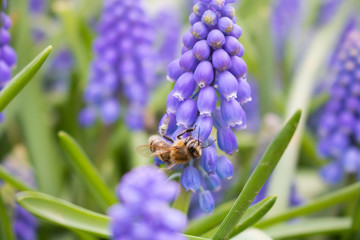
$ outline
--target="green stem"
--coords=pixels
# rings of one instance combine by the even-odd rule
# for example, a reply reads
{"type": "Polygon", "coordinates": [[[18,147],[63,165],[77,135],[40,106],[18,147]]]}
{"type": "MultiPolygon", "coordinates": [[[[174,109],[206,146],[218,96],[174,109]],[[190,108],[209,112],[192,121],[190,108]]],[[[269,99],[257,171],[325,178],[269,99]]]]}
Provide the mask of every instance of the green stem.
{"type": "Polygon", "coordinates": [[[11,221],[9,215],[7,211],[8,211],[6,207],[2,197],[0,193],[0,230],[3,230],[1,231],[0,232],[0,239],[12,240],[16,240],[16,239],[12,230],[11,221]]]}
{"type": "Polygon", "coordinates": [[[10,174],[4,167],[0,165],[0,179],[2,179],[4,180],[17,189],[17,190],[24,191],[32,190],[32,188],[31,188],[17,178],[10,174]]]}
{"type": "Polygon", "coordinates": [[[360,191],[360,183],[357,183],[332,193],[330,193],[318,198],[303,206],[296,207],[288,210],[287,212],[275,215],[266,219],[255,225],[257,228],[262,228],[273,225],[277,223],[281,222],[300,216],[312,213],[340,203],[346,202],[352,200],[358,196],[360,191]]]}
{"type": "Polygon", "coordinates": [[[183,212],[183,213],[187,214],[188,212],[189,207],[192,193],[191,191],[186,191],[181,185],[181,191],[179,195],[175,200],[172,207],[183,212]]]}

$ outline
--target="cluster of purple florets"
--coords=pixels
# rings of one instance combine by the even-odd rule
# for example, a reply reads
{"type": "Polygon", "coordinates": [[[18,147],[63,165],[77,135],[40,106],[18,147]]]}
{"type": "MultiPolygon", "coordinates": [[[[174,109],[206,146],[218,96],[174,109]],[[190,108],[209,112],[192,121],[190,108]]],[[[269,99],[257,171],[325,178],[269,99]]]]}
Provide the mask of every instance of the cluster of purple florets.
{"type": "Polygon", "coordinates": [[[249,84],[246,80],[246,65],[242,58],[245,49],[238,40],[242,33],[240,26],[236,24],[235,9],[229,4],[235,1],[217,0],[200,0],[195,2],[189,20],[192,25],[190,31],[184,34],[182,56],[169,64],[168,71],[168,79],[175,82],[174,88],[169,94],[167,100],[167,111],[160,123],[161,127],[165,118],[170,118],[169,126],[166,135],[174,138],[185,129],[196,126],[193,136],[200,139],[202,146],[211,145],[203,149],[200,162],[194,160],[188,165],[184,166],[181,179],[181,183],[186,190],[201,190],[199,201],[203,211],[210,212],[214,209],[214,201],[210,192],[220,189],[221,179],[227,179],[232,177],[233,167],[231,162],[224,156],[217,157],[216,147],[210,135],[214,125],[217,130],[217,142],[220,149],[228,154],[232,154],[237,150],[238,144],[234,132],[246,128],[246,115],[241,105],[251,100],[249,84]]]}
{"type": "MultiPolygon", "coordinates": [[[[16,53],[10,45],[10,36],[9,29],[11,25],[11,21],[10,17],[6,15],[4,11],[6,7],[6,0],[2,0],[2,6],[0,6],[0,92],[11,78],[11,68],[15,65],[17,60],[16,53]]],[[[0,123],[4,117],[3,113],[0,113],[0,123]]]]}
{"type": "Polygon", "coordinates": [[[126,239],[139,240],[166,240],[170,239],[179,240],[183,240],[187,238],[179,234],[186,228],[187,220],[185,214],[169,207],[169,203],[174,200],[179,190],[176,182],[168,181],[164,173],[159,172],[158,168],[151,166],[144,166],[135,169],[125,175],[117,187],[117,195],[121,203],[113,206],[107,211],[111,218],[111,222],[110,226],[112,234],[114,240],[126,239]]]}
{"type": "Polygon", "coordinates": [[[106,126],[112,124],[119,118],[121,111],[120,100],[128,101],[126,112],[125,121],[128,127],[133,130],[143,129],[145,108],[148,101],[150,91],[155,83],[153,53],[152,49],[154,34],[151,27],[151,23],[147,17],[143,9],[141,0],[106,0],[98,28],[98,36],[93,45],[93,49],[95,57],[91,65],[91,70],[89,83],[85,91],[84,98],[87,106],[80,114],[79,118],[80,122],[83,126],[89,126],[93,124],[98,116],[106,126]]]}
{"type": "Polygon", "coordinates": [[[345,174],[354,174],[360,181],[360,152],[359,148],[360,142],[360,52],[360,32],[356,27],[352,27],[347,30],[337,55],[333,63],[336,78],[330,90],[330,98],[324,107],[318,128],[319,139],[318,150],[323,157],[333,160],[321,170],[322,177],[330,184],[334,184],[340,182],[345,174]]]}

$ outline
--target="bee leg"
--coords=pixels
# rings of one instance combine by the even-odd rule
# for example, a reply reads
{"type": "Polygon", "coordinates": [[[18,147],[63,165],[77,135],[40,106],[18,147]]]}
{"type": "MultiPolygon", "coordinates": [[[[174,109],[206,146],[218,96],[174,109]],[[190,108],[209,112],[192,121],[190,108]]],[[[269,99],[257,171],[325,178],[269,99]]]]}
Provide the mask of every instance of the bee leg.
{"type": "Polygon", "coordinates": [[[172,143],[174,143],[174,140],[171,138],[165,135],[163,135],[161,136],[172,143]]]}
{"type": "Polygon", "coordinates": [[[178,139],[182,138],[180,137],[187,133],[190,133],[190,137],[191,136],[191,132],[193,132],[196,128],[196,124],[195,127],[192,128],[192,127],[186,129],[181,132],[177,135],[177,139],[178,139]]]}

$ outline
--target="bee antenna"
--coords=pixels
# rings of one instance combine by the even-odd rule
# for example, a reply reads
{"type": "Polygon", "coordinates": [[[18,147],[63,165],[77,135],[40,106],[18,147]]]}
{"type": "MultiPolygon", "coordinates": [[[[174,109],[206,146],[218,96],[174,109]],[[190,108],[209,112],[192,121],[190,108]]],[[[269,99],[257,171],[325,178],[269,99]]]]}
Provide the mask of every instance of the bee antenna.
{"type": "Polygon", "coordinates": [[[199,125],[198,136],[198,143],[200,146],[200,127],[199,125]]]}
{"type": "Polygon", "coordinates": [[[214,140],[209,144],[206,146],[205,146],[200,147],[203,149],[208,147],[212,145],[217,139],[214,140]]]}

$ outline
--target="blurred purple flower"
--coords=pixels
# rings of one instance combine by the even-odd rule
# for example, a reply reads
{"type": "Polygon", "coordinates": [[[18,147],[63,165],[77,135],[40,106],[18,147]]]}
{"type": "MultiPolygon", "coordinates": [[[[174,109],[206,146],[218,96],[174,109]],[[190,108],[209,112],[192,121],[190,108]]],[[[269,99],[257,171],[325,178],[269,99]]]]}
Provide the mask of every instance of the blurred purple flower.
{"type": "MultiPolygon", "coordinates": [[[[4,88],[7,83],[11,78],[11,70],[15,65],[17,61],[17,57],[16,53],[10,45],[10,36],[9,29],[11,25],[11,20],[9,16],[5,14],[5,9],[7,4],[6,0],[2,0],[2,5],[0,9],[0,92],[4,88]]],[[[1,112],[0,123],[4,117],[3,113],[1,112]]]]}
{"type": "Polygon", "coordinates": [[[321,170],[321,175],[326,182],[333,184],[340,182],[344,174],[354,174],[360,178],[360,151],[358,147],[360,143],[360,83],[360,63],[358,59],[360,58],[360,32],[355,24],[351,21],[340,40],[335,57],[332,61],[331,67],[334,71],[335,80],[330,88],[330,98],[323,108],[320,118],[317,131],[319,136],[318,150],[321,156],[333,160],[321,170]]]}
{"type": "MultiPolygon", "coordinates": [[[[142,6],[142,1],[138,0],[107,0],[104,4],[103,12],[97,29],[99,34],[93,44],[93,49],[95,57],[92,62],[90,69],[90,77],[89,82],[84,94],[84,99],[86,103],[86,108],[90,107],[96,110],[97,118],[101,119],[104,124],[109,125],[115,123],[119,117],[121,107],[119,101],[128,102],[127,112],[125,117],[128,127],[133,130],[139,130],[144,128],[144,114],[151,88],[156,84],[156,79],[154,73],[154,61],[153,46],[154,32],[151,26],[151,22],[148,18],[142,6]],[[109,100],[115,100],[119,103],[109,105],[109,100]]],[[[83,117],[79,117],[80,123],[84,126],[89,125],[89,121],[82,122],[83,117]]]]}
{"type": "Polygon", "coordinates": [[[344,0],[323,0],[320,7],[319,14],[317,20],[317,24],[321,25],[324,24],[325,24],[333,18],[343,1],[344,0]]]}
{"type": "Polygon", "coordinates": [[[233,170],[232,163],[224,156],[217,156],[216,147],[210,134],[214,125],[217,130],[218,147],[227,154],[233,154],[237,149],[238,145],[234,133],[246,127],[246,114],[241,105],[251,100],[249,84],[246,80],[246,64],[242,59],[244,48],[238,40],[242,33],[242,29],[236,24],[235,9],[229,3],[234,1],[209,1],[201,0],[195,2],[189,21],[191,25],[190,31],[184,34],[182,56],[169,64],[168,77],[171,81],[175,81],[174,89],[169,93],[167,100],[167,112],[164,116],[169,116],[171,126],[176,124],[177,128],[168,129],[167,135],[175,138],[180,131],[196,125],[193,135],[198,136],[203,146],[212,145],[203,149],[202,158],[192,160],[189,166],[185,166],[181,178],[181,183],[186,190],[201,191],[199,202],[201,209],[205,212],[211,212],[214,207],[214,201],[211,192],[220,189],[220,179],[228,179],[232,177],[233,170]]]}
{"type": "Polygon", "coordinates": [[[47,0],[29,0],[29,9],[32,14],[40,14],[44,12],[46,10],[47,6],[47,0]]]}
{"type": "Polygon", "coordinates": [[[154,239],[163,240],[171,239],[180,240],[184,240],[187,238],[179,234],[185,229],[187,222],[186,216],[181,212],[169,207],[169,203],[174,200],[179,190],[176,182],[168,181],[165,175],[159,171],[156,167],[150,166],[143,166],[135,169],[125,175],[117,187],[117,195],[121,203],[112,206],[108,211],[111,221],[110,226],[112,234],[114,240],[121,239],[144,240],[150,240],[154,239]]]}

